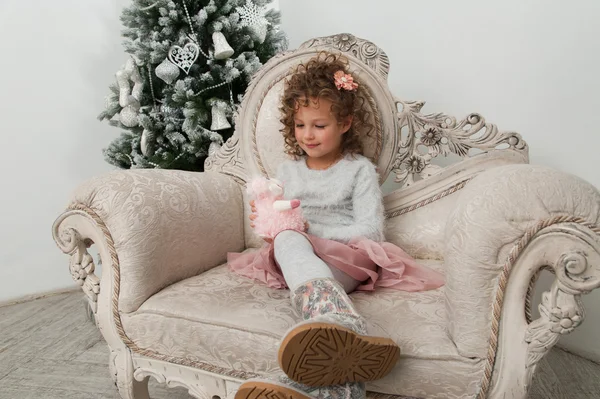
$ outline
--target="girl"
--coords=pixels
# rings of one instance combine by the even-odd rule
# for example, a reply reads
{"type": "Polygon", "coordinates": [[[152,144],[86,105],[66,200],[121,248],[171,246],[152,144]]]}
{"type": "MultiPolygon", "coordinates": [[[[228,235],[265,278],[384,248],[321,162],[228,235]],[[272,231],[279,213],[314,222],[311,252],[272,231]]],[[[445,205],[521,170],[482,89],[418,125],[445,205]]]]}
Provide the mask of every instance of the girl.
{"type": "MultiPolygon", "coordinates": [[[[229,266],[239,274],[260,280],[274,288],[289,287],[293,306],[304,319],[284,336],[279,352],[279,364],[286,375],[274,380],[249,380],[240,387],[235,399],[258,398],[365,398],[365,383],[385,376],[394,367],[399,355],[399,347],[389,338],[368,336],[364,318],[357,312],[347,294],[355,290],[372,290],[376,287],[388,287],[410,291],[434,289],[443,284],[442,275],[416,264],[409,255],[391,243],[384,242],[384,220],[382,195],[375,166],[363,153],[361,138],[372,130],[361,94],[363,89],[349,72],[346,59],[333,54],[321,53],[304,65],[300,65],[286,83],[281,106],[285,151],[292,159],[281,163],[276,178],[284,183],[285,197],[300,199],[306,223],[304,232],[289,230],[282,231],[259,251],[228,255],[229,266]]],[[[256,218],[253,202],[251,220],[256,218]]]]}

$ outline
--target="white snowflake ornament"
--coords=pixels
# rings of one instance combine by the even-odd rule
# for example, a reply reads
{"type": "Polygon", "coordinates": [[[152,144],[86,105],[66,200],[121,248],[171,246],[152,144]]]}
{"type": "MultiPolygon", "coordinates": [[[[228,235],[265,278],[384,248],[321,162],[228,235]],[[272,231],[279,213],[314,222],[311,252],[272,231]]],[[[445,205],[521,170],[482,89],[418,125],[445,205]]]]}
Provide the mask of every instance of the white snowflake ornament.
{"type": "Polygon", "coordinates": [[[266,38],[267,28],[270,24],[265,16],[266,12],[266,8],[257,6],[252,0],[247,0],[245,5],[242,7],[236,7],[236,11],[240,14],[240,20],[241,18],[240,26],[245,27],[249,27],[253,35],[255,40],[262,44],[266,38]]]}

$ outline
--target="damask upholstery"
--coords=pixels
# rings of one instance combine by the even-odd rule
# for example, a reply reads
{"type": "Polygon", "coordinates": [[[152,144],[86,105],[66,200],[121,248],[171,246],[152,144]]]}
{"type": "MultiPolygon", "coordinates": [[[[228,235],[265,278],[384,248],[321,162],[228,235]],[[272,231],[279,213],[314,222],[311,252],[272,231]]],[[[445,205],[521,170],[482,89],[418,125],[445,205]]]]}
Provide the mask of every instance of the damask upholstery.
{"type": "Polygon", "coordinates": [[[119,259],[121,278],[119,301],[119,309],[125,312],[134,311],[148,298],[163,288],[175,282],[200,273],[224,262],[228,251],[238,251],[244,249],[243,232],[242,196],[240,187],[229,177],[216,173],[197,173],[168,170],[131,170],[110,173],[91,179],[77,189],[72,198],[72,202],[87,206],[103,220],[111,233],[119,259]]]}
{"type": "Polygon", "coordinates": [[[430,204],[428,206],[419,208],[398,216],[386,220],[385,227],[386,225],[385,234],[386,240],[399,246],[413,257],[424,259],[435,259],[440,261],[444,259],[446,222],[449,214],[454,207],[459,196],[455,193],[430,204]]]}
{"type": "MultiPolygon", "coordinates": [[[[279,341],[284,334],[298,319],[291,306],[288,290],[274,290],[232,273],[225,264],[199,275],[174,284],[149,298],[137,311],[122,315],[122,322],[128,336],[140,347],[153,349],[161,354],[206,362],[227,369],[241,370],[262,375],[278,371],[277,352],[279,341]]],[[[355,293],[351,295],[359,312],[367,317],[370,333],[393,338],[402,348],[401,359],[392,373],[383,379],[370,383],[368,387],[369,391],[431,398],[461,398],[467,392],[475,392],[481,373],[482,359],[470,359],[460,356],[447,333],[445,318],[443,289],[428,292],[410,293],[381,288],[374,293],[355,293]]],[[[440,261],[421,261],[426,265],[438,270],[443,269],[440,261]]]]}

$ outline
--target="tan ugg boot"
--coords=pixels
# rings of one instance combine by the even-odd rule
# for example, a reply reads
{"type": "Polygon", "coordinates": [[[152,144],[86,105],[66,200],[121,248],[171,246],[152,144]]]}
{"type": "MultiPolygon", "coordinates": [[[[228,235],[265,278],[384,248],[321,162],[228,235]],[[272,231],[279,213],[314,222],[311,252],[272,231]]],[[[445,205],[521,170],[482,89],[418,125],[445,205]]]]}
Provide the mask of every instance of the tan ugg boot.
{"type": "Polygon", "coordinates": [[[280,367],[292,380],[311,386],[328,386],[353,382],[365,382],[380,379],[389,373],[395,365],[400,355],[400,348],[389,338],[368,336],[365,320],[357,313],[350,299],[337,281],[330,279],[316,279],[301,285],[292,292],[292,303],[304,320],[292,328],[284,337],[280,346],[278,359],[280,367]]]}
{"type": "Polygon", "coordinates": [[[235,399],[366,399],[366,391],[364,383],[347,383],[342,385],[326,387],[310,387],[293,381],[284,375],[280,375],[271,379],[255,379],[249,380],[242,384],[235,395],[235,399]]]}

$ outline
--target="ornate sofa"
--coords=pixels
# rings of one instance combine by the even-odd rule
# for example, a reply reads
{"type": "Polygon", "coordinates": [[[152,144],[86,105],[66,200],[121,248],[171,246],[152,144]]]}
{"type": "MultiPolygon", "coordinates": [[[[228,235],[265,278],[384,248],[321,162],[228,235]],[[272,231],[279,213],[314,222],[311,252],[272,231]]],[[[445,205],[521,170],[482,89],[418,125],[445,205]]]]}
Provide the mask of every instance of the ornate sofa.
{"type": "Polygon", "coordinates": [[[368,88],[367,100],[378,132],[367,144],[378,166],[385,194],[386,239],[401,246],[423,263],[444,273],[448,282],[441,289],[416,294],[381,289],[373,293],[355,293],[351,296],[373,332],[394,338],[402,349],[401,359],[391,374],[367,385],[371,397],[468,398],[525,398],[537,364],[560,337],[576,328],[585,318],[579,296],[600,286],[600,193],[592,185],[572,175],[528,163],[528,146],[518,133],[500,131],[475,113],[459,121],[442,113],[422,114],[423,102],[394,99],[386,83],[389,66],[387,55],[373,43],[345,34],[314,39],[271,60],[255,75],[237,116],[236,134],[220,148],[213,147],[202,174],[162,169],[116,171],[93,179],[77,188],[65,212],[55,222],[52,233],[60,249],[70,256],[70,272],[87,297],[96,323],[110,348],[110,368],[122,399],[148,399],[147,381],[150,376],[171,386],[183,386],[196,398],[232,398],[242,380],[278,371],[276,351],[280,337],[296,320],[287,291],[270,289],[232,274],[224,263],[228,251],[250,250],[262,244],[249,227],[249,209],[242,185],[251,174],[271,175],[284,156],[277,112],[278,98],[289,69],[322,49],[345,52],[359,81],[368,88]],[[531,320],[531,296],[537,275],[545,267],[557,275],[550,290],[543,295],[539,318],[531,320]],[[95,244],[103,267],[101,277],[94,273],[95,263],[87,248],[95,244]],[[452,157],[459,160],[447,166],[452,157]]]}

